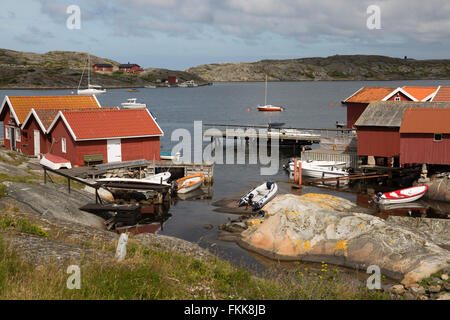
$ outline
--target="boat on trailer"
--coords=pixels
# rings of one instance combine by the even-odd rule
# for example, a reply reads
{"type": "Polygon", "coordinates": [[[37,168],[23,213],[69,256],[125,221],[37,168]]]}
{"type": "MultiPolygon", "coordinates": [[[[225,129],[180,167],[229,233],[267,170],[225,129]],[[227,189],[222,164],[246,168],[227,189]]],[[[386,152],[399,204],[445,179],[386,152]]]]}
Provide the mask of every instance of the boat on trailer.
{"type": "Polygon", "coordinates": [[[406,203],[415,201],[421,198],[425,194],[428,189],[428,185],[419,185],[413,187],[407,188],[385,193],[378,193],[373,196],[373,201],[377,204],[385,205],[390,204],[406,203]]]}
{"type": "Polygon", "coordinates": [[[177,180],[176,181],[174,185],[174,189],[177,193],[181,194],[190,192],[197,189],[201,187],[205,179],[205,178],[204,174],[200,173],[196,173],[198,174],[193,174],[189,175],[177,180]]]}
{"type": "Polygon", "coordinates": [[[251,206],[253,211],[259,210],[271,200],[274,198],[278,191],[278,187],[276,183],[268,181],[253,189],[242,197],[239,202],[238,207],[247,206],[251,206]]]}

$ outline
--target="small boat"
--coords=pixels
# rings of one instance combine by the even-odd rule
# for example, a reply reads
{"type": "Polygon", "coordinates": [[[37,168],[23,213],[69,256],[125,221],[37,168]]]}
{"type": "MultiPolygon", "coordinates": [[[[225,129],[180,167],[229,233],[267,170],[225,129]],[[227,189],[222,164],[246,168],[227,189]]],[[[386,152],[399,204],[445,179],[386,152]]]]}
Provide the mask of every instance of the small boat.
{"type": "Polygon", "coordinates": [[[126,100],[128,101],[124,103],[121,103],[122,108],[125,109],[144,109],[146,108],[146,104],[142,103],[137,103],[137,98],[131,98],[126,100]]]}
{"type": "Polygon", "coordinates": [[[174,160],[179,161],[180,159],[180,155],[181,155],[178,151],[174,156],[172,153],[168,152],[160,152],[160,158],[163,160],[174,160]]]}
{"type": "Polygon", "coordinates": [[[373,200],[375,203],[384,205],[389,204],[406,203],[415,201],[421,198],[425,193],[428,189],[428,185],[420,185],[412,187],[398,190],[390,192],[384,193],[379,192],[373,196],[373,200]]]}
{"type": "Polygon", "coordinates": [[[137,89],[128,89],[125,91],[130,92],[139,92],[139,90],[137,89]]]}
{"type": "Polygon", "coordinates": [[[155,85],[146,85],[145,88],[157,88],[157,86],[155,85]]]}
{"type": "Polygon", "coordinates": [[[274,182],[266,182],[253,189],[241,198],[238,205],[239,207],[246,206],[252,206],[252,210],[255,211],[261,209],[265,205],[276,195],[278,191],[278,185],[274,182]]]}
{"type": "MultiPolygon", "coordinates": [[[[311,167],[320,167],[320,168],[332,171],[341,168],[346,165],[346,162],[331,161],[311,160],[300,160],[296,163],[298,168],[301,161],[302,165],[302,174],[308,175],[308,171],[307,170],[311,167]],[[306,169],[306,172],[304,172],[304,169],[306,169]]],[[[289,169],[292,173],[294,170],[294,163],[293,159],[289,161],[289,169]]],[[[315,177],[317,176],[313,176],[311,177],[315,177]]]]}
{"type": "Polygon", "coordinates": [[[161,173],[154,175],[148,176],[144,178],[140,179],[128,178],[104,178],[96,180],[97,182],[104,183],[123,183],[139,185],[153,185],[155,184],[168,185],[168,181],[171,175],[170,172],[163,172],[165,173],[161,173]]]}
{"type": "Polygon", "coordinates": [[[266,74],[265,83],[265,101],[264,106],[258,106],[258,111],[265,111],[272,112],[276,111],[278,112],[283,111],[283,108],[279,106],[269,105],[267,103],[267,76],[266,74]]]}
{"type": "Polygon", "coordinates": [[[40,164],[54,170],[58,170],[64,168],[71,169],[72,167],[71,162],[61,157],[51,154],[45,154],[40,161],[40,164]]]}
{"type": "Polygon", "coordinates": [[[205,176],[201,173],[197,173],[199,174],[194,174],[186,176],[180,179],[176,180],[174,187],[174,190],[178,193],[187,193],[197,189],[200,188],[203,183],[205,179],[205,176]]]}

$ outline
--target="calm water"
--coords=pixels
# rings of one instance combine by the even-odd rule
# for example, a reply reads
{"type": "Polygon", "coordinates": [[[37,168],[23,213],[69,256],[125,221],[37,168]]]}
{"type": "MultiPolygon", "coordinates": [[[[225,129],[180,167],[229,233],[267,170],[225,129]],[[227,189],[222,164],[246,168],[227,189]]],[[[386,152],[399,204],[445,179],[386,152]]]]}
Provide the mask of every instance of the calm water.
{"type": "MultiPolygon", "coordinates": [[[[128,98],[137,98],[139,102],[145,103],[157,119],[165,134],[161,140],[162,150],[169,151],[176,142],[171,142],[171,132],[181,127],[192,131],[194,121],[201,121],[207,123],[247,124],[264,125],[268,122],[285,122],[286,126],[314,128],[333,128],[336,121],[346,122],[346,108],[339,103],[362,86],[386,86],[395,87],[407,85],[427,86],[450,85],[450,81],[442,81],[338,82],[285,82],[268,84],[268,104],[283,105],[287,110],[280,113],[260,113],[252,109],[249,113],[247,109],[264,103],[264,83],[217,83],[212,86],[193,88],[168,88],[142,89],[138,92],[129,93],[122,89],[108,90],[107,94],[97,96],[100,102],[105,107],[118,106],[128,98]]],[[[212,202],[225,198],[239,198],[244,192],[270,178],[260,175],[259,165],[216,165],[214,172],[214,183],[212,187],[212,200],[178,201],[170,207],[171,218],[164,223],[163,228],[159,233],[178,237],[190,241],[199,243],[203,247],[207,247],[232,260],[262,266],[256,258],[233,243],[217,240],[217,225],[227,222],[228,218],[235,219],[236,215],[216,212],[212,202]],[[204,224],[211,224],[215,227],[209,231],[204,228],[204,224]]],[[[57,95],[70,94],[72,90],[0,90],[0,95],[57,95]]],[[[303,187],[302,193],[313,192],[329,193],[357,202],[356,194],[311,187],[303,187]]],[[[269,179],[280,182],[280,193],[292,192],[288,183],[288,175],[280,168],[278,173],[269,179]]],[[[280,167],[290,155],[281,154],[280,167]]]]}

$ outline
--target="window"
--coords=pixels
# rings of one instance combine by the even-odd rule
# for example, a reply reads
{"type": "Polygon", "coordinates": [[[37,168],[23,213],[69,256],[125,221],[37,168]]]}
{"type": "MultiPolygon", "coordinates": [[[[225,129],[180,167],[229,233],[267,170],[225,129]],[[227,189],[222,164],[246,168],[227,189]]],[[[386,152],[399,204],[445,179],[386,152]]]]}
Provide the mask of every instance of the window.
{"type": "Polygon", "coordinates": [[[66,153],[66,138],[62,138],[61,140],[62,150],[63,153],[66,153]]]}
{"type": "Polygon", "coordinates": [[[17,143],[18,142],[22,141],[21,140],[21,133],[20,128],[16,128],[16,132],[15,134],[17,143]]]}
{"type": "Polygon", "coordinates": [[[434,136],[434,141],[438,142],[442,141],[442,134],[438,133],[435,133],[434,136]]]}
{"type": "Polygon", "coordinates": [[[398,96],[394,98],[394,101],[401,101],[401,98],[398,96]]]}
{"type": "Polygon", "coordinates": [[[10,128],[9,126],[5,126],[5,138],[6,140],[10,140],[10,128]]]}

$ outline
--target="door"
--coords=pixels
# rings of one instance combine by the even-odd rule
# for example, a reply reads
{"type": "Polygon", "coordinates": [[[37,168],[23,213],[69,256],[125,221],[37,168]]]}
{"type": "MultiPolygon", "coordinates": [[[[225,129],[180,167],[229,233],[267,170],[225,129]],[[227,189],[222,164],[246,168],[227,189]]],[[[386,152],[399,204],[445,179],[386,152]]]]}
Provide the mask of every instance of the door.
{"type": "Polygon", "coordinates": [[[40,154],[40,134],[39,130],[34,130],[34,155],[37,156],[40,154]]]}
{"type": "Polygon", "coordinates": [[[15,150],[16,146],[16,137],[15,133],[16,133],[15,127],[9,127],[10,132],[10,136],[11,150],[15,150]]]}
{"type": "Polygon", "coordinates": [[[120,162],[122,161],[121,152],[121,139],[109,139],[111,140],[107,140],[107,153],[108,163],[111,162],[120,162]]]}

